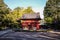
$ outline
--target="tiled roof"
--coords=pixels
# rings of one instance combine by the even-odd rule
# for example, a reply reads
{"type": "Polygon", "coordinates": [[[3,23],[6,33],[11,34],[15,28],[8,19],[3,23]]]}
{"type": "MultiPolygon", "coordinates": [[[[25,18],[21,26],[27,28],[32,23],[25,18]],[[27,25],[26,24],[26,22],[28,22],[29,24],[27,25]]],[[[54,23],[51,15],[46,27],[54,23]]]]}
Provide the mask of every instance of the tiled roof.
{"type": "Polygon", "coordinates": [[[40,15],[37,13],[32,13],[28,14],[24,14],[21,18],[22,19],[36,19],[40,18],[40,15]]]}

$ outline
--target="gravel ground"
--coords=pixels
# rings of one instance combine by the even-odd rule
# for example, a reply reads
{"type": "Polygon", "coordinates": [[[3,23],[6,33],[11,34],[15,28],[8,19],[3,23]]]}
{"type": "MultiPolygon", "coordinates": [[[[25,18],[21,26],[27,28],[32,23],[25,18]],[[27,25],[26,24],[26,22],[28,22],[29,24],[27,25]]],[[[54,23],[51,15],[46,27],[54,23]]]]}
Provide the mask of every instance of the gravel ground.
{"type": "Polygon", "coordinates": [[[12,32],[14,31],[10,32],[6,34],[1,37],[0,36],[0,40],[60,40],[60,34],[49,32],[12,32]]]}

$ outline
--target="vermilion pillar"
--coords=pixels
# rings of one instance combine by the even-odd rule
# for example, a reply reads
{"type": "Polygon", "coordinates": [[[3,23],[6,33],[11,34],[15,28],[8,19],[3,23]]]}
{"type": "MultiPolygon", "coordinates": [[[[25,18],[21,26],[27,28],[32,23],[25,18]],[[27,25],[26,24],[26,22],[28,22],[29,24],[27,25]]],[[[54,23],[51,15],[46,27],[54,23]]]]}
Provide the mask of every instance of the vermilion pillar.
{"type": "Polygon", "coordinates": [[[36,26],[37,31],[38,30],[40,29],[38,23],[36,26]]]}
{"type": "Polygon", "coordinates": [[[39,30],[40,28],[40,24],[39,26],[40,22],[39,21],[35,22],[38,23],[36,25],[36,29],[39,30]]]}

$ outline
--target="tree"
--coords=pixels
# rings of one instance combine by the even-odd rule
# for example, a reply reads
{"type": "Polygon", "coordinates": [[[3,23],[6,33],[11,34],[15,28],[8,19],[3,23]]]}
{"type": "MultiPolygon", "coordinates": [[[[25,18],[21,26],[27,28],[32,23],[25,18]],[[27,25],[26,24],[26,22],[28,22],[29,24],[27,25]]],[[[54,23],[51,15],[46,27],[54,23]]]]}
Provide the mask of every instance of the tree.
{"type": "Polygon", "coordinates": [[[20,7],[16,7],[12,12],[12,13],[8,15],[11,15],[10,19],[11,17],[13,21],[16,22],[16,20],[20,19],[21,18],[23,14],[28,13],[34,13],[34,12],[31,7],[29,7],[26,9],[20,7]]]}
{"type": "Polygon", "coordinates": [[[25,13],[35,13],[32,9],[31,7],[27,7],[28,8],[23,11],[25,13]]]}
{"type": "Polygon", "coordinates": [[[1,26],[5,27],[6,25],[5,24],[6,22],[4,21],[8,18],[6,18],[6,14],[10,13],[9,12],[9,9],[7,5],[2,1],[4,0],[0,0],[0,27],[3,27],[1,26]]]}
{"type": "Polygon", "coordinates": [[[1,14],[6,14],[8,10],[8,6],[2,1],[4,0],[0,0],[0,14],[3,13],[1,14]]]}
{"type": "MultiPolygon", "coordinates": [[[[58,24],[60,23],[60,15],[59,17],[60,13],[60,0],[48,0],[44,9],[44,18],[46,22],[46,23],[50,23],[53,24],[51,23],[58,24]],[[46,21],[46,19],[47,19],[47,20],[46,21]]],[[[56,24],[56,26],[57,26],[57,25],[56,24]]]]}

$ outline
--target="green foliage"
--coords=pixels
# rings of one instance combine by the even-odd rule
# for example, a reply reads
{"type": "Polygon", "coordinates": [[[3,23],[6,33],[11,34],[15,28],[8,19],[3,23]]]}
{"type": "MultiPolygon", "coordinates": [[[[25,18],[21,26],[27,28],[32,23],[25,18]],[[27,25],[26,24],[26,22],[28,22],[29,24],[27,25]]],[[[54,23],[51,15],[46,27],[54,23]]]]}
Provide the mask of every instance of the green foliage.
{"type": "MultiPolygon", "coordinates": [[[[60,15],[59,17],[60,13],[60,0],[48,0],[44,9],[44,17],[46,18],[44,18],[47,24],[48,23],[55,24],[59,24],[60,22],[60,15]]],[[[54,25],[57,27],[59,25],[54,25]]]]}
{"type": "Polygon", "coordinates": [[[28,13],[34,13],[34,12],[31,7],[29,7],[26,9],[19,7],[18,7],[14,9],[11,14],[9,14],[6,16],[10,18],[8,19],[13,19],[11,20],[15,23],[17,23],[17,20],[21,18],[23,14],[28,13]],[[9,15],[10,15],[11,16],[9,16],[9,15]]]}
{"type": "MultiPolygon", "coordinates": [[[[59,20],[57,19],[60,18],[59,16],[60,14],[60,7],[56,6],[59,5],[60,6],[58,3],[60,3],[60,1],[58,0],[48,0],[44,9],[44,17],[46,18],[50,17],[55,20],[55,19],[59,20]],[[56,16],[56,17],[55,18],[55,16],[56,16]]],[[[47,21],[47,20],[46,19],[46,21],[47,21]]]]}
{"type": "Polygon", "coordinates": [[[44,19],[46,20],[45,21],[48,23],[52,23],[53,19],[54,18],[48,17],[44,19]]]}
{"type": "Polygon", "coordinates": [[[26,7],[28,8],[24,10],[24,13],[34,13],[34,12],[31,7],[26,7]]]}
{"type": "Polygon", "coordinates": [[[7,14],[9,13],[9,9],[7,5],[2,1],[4,0],[0,0],[0,28],[5,27],[7,27],[9,21],[7,20],[6,15],[7,14]]]}

